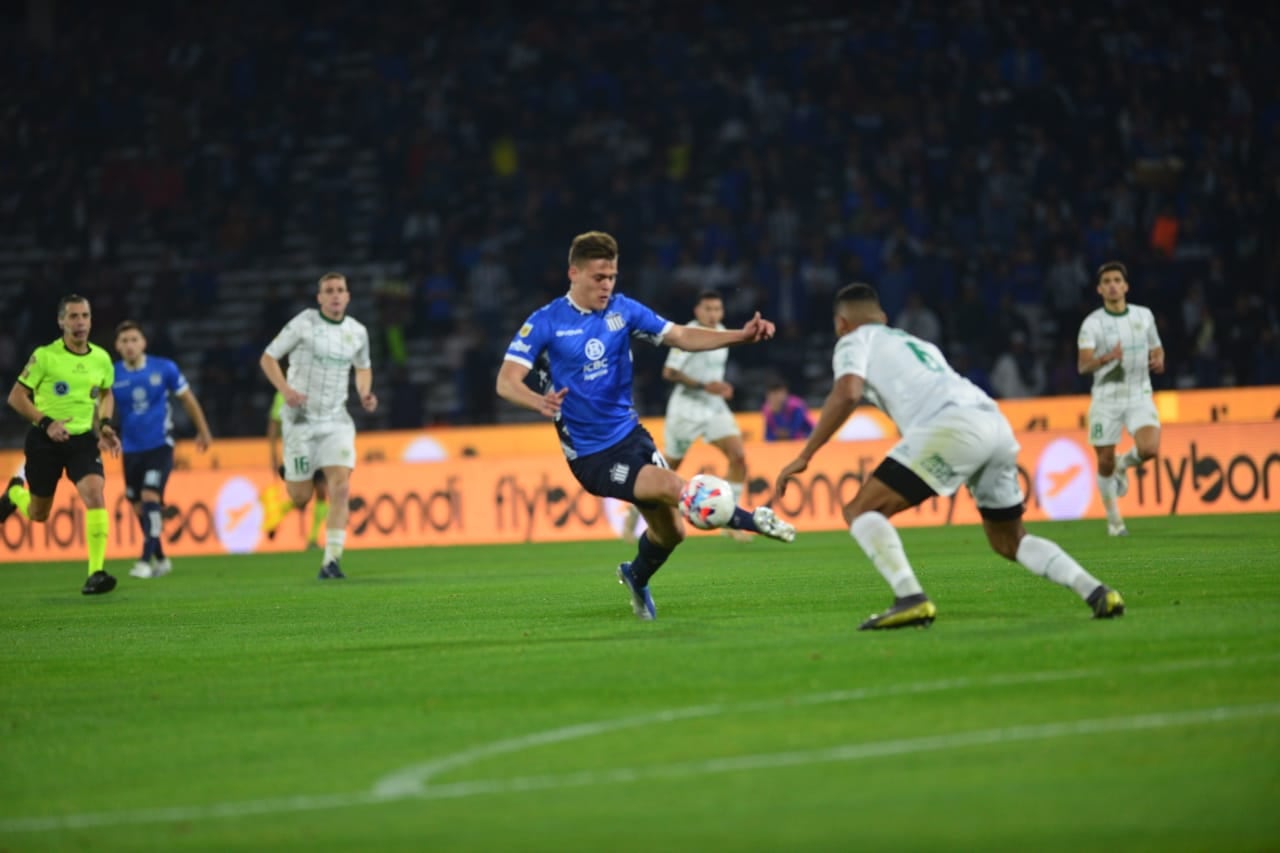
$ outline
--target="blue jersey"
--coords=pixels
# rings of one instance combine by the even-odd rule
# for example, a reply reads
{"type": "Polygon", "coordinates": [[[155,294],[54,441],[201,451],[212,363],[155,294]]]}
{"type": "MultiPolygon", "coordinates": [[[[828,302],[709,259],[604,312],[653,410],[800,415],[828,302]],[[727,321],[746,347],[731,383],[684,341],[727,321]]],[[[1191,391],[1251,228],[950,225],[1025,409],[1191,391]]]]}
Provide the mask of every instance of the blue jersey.
{"type": "Polygon", "coordinates": [[[137,369],[130,370],[123,361],[116,362],[112,389],[121,426],[120,435],[124,454],[134,453],[173,444],[172,411],[169,396],[187,391],[189,387],[178,366],[169,359],[146,355],[137,369]]]}
{"type": "Polygon", "coordinates": [[[566,295],[542,307],[528,318],[508,347],[505,358],[537,371],[541,392],[568,387],[556,424],[563,450],[570,460],[609,448],[627,436],[640,420],[633,404],[631,336],[637,336],[657,345],[673,324],[635,300],[615,293],[604,310],[593,312],[579,308],[566,295]]]}

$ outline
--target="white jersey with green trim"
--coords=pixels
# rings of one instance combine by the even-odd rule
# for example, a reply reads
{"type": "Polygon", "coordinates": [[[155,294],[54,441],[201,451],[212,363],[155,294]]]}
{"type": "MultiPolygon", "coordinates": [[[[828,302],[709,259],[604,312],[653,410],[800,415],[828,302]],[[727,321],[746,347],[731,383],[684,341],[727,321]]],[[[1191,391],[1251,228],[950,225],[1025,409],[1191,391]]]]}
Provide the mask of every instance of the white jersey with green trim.
{"type": "Polygon", "coordinates": [[[352,367],[366,369],[371,366],[368,334],[364,325],[348,315],[336,322],[328,319],[317,309],[306,309],[293,318],[266,348],[266,353],[278,360],[288,358],[287,381],[289,386],[306,396],[306,402],[300,407],[284,407],[282,423],[313,422],[335,420],[351,420],[347,407],[352,367]]]}
{"type": "Polygon", "coordinates": [[[834,378],[852,374],[864,378],[864,397],[892,419],[902,433],[925,422],[942,409],[952,406],[989,408],[997,411],[995,403],[985,392],[953,370],[937,346],[900,330],[879,324],[865,324],[837,340],[833,357],[834,378]]]}
{"type": "MultiPolygon", "coordinates": [[[[728,357],[727,347],[706,351],[691,352],[672,347],[669,351],[664,366],[676,370],[701,383],[724,382],[728,357]]],[[[688,387],[680,383],[676,383],[671,396],[671,401],[697,406],[711,405],[723,399],[707,391],[688,387]]],[[[691,321],[685,326],[707,328],[695,321],[691,321]]],[[[717,330],[725,330],[723,323],[712,327],[717,330]]]]}
{"type": "Polygon", "coordinates": [[[1103,307],[1092,311],[1082,323],[1078,337],[1078,349],[1093,349],[1095,357],[1111,352],[1118,343],[1123,346],[1123,355],[1120,360],[1106,364],[1093,374],[1092,399],[1097,402],[1120,403],[1134,402],[1153,393],[1149,371],[1149,357],[1152,350],[1162,346],[1153,313],[1146,307],[1129,304],[1123,312],[1114,313],[1103,307]]]}

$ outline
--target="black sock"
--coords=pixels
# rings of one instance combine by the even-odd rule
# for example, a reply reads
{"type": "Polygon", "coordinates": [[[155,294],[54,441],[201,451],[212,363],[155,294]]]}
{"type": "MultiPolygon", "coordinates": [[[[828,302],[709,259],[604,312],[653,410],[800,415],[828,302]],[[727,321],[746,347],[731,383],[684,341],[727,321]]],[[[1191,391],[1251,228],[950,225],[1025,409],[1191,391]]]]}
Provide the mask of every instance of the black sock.
{"type": "Polygon", "coordinates": [[[646,530],[638,540],[638,552],[631,565],[632,576],[637,584],[642,587],[648,585],[650,579],[666,561],[671,554],[671,550],[662,548],[651,541],[646,530]]]}
{"type": "Polygon", "coordinates": [[[733,516],[729,521],[726,526],[730,528],[735,529],[758,533],[760,532],[754,521],[753,513],[741,507],[735,507],[735,511],[733,516]]]}
{"type": "Polygon", "coordinates": [[[163,523],[161,503],[148,501],[142,504],[142,514],[141,519],[145,538],[144,561],[153,558],[162,559],[163,557],[160,541],[163,523]]]}

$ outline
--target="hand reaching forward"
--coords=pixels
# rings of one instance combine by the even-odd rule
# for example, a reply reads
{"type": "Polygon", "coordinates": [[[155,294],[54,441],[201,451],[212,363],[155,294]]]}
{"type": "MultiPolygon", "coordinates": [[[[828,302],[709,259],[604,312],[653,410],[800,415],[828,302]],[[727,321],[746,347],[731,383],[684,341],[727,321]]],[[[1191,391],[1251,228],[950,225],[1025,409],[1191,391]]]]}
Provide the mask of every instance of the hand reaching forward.
{"type": "Polygon", "coordinates": [[[775,324],[763,318],[759,311],[743,326],[743,331],[748,333],[748,342],[753,343],[771,339],[775,333],[775,324]]]}
{"type": "Polygon", "coordinates": [[[774,496],[779,498],[785,495],[786,489],[790,481],[798,475],[806,470],[808,466],[808,460],[801,457],[797,457],[783,468],[779,473],[776,479],[774,487],[774,496]]]}

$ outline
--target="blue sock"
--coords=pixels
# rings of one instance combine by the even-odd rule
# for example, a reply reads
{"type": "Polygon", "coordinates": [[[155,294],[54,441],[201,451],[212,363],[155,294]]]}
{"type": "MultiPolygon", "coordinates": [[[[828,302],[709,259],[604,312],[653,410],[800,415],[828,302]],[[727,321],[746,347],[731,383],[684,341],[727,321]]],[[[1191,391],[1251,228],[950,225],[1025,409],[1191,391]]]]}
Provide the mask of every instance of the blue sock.
{"type": "Polygon", "coordinates": [[[638,585],[642,587],[648,585],[650,579],[666,561],[671,554],[671,550],[662,548],[650,541],[647,531],[638,539],[638,554],[631,564],[632,575],[638,585]]]}
{"type": "Polygon", "coordinates": [[[730,528],[751,532],[760,533],[754,521],[753,514],[749,511],[741,507],[735,507],[734,515],[726,525],[730,528]]]}
{"type": "Polygon", "coordinates": [[[144,534],[146,536],[142,560],[162,559],[163,555],[161,547],[160,538],[162,531],[163,521],[161,505],[156,502],[143,502],[142,507],[142,513],[141,518],[144,534]]]}

